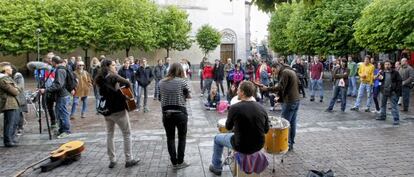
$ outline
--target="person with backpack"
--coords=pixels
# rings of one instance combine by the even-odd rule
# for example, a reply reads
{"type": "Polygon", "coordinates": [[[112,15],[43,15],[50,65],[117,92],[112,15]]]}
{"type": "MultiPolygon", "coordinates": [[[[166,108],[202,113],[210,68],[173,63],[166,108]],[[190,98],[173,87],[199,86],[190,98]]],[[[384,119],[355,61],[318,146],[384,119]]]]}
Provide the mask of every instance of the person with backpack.
{"type": "Polygon", "coordinates": [[[73,76],[71,72],[70,73],[64,63],[64,60],[58,56],[54,56],[52,59],[52,64],[56,69],[54,70],[55,74],[55,78],[50,87],[39,89],[40,93],[44,94],[45,93],[53,93],[56,98],[56,106],[55,104],[56,117],[59,123],[59,128],[58,132],[59,134],[57,138],[64,138],[71,134],[70,128],[69,113],[67,107],[70,97],[71,93],[69,92],[74,92],[73,83],[73,76]]]}

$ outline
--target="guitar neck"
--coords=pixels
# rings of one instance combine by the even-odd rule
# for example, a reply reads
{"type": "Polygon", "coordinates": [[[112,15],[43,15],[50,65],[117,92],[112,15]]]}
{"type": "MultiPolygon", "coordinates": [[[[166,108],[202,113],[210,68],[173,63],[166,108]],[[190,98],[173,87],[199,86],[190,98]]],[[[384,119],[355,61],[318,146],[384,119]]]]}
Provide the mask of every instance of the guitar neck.
{"type": "Polygon", "coordinates": [[[13,176],[15,177],[19,177],[23,174],[29,169],[37,165],[50,158],[50,156],[48,156],[34,163],[27,167],[23,170],[19,172],[15,175],[13,176]]]}

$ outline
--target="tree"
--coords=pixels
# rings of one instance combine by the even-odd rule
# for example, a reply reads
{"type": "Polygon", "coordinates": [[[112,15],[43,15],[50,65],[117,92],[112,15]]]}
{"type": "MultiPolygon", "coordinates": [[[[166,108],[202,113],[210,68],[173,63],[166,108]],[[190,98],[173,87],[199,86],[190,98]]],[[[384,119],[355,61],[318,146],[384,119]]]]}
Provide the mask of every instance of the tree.
{"type": "Polygon", "coordinates": [[[278,6],[278,10],[274,12],[272,16],[268,26],[270,47],[273,51],[283,55],[291,54],[291,52],[287,44],[288,43],[288,39],[286,34],[287,24],[290,19],[290,14],[292,14],[293,10],[293,5],[285,3],[278,6]]]}
{"type": "Polygon", "coordinates": [[[196,40],[199,46],[202,50],[204,52],[204,56],[207,56],[208,53],[213,50],[217,48],[221,41],[221,34],[215,29],[209,25],[203,25],[198,31],[196,35],[196,40]]]}
{"type": "Polygon", "coordinates": [[[320,4],[315,5],[315,17],[311,20],[316,26],[315,30],[317,30],[316,34],[319,34],[315,40],[316,45],[315,51],[319,54],[323,54],[344,55],[357,53],[357,52],[363,50],[360,46],[356,44],[353,34],[355,31],[353,25],[356,20],[360,18],[362,9],[368,4],[368,0],[350,0],[346,1],[338,0],[322,0],[320,4]]]}
{"type": "Polygon", "coordinates": [[[375,0],[363,10],[361,18],[354,24],[355,31],[354,35],[358,44],[374,52],[384,52],[392,50],[403,49],[407,48],[414,49],[414,9],[414,0],[375,0]]]}
{"type": "Polygon", "coordinates": [[[311,21],[315,16],[315,7],[305,7],[304,3],[300,3],[295,5],[289,21],[286,26],[287,45],[290,51],[297,54],[301,54],[312,55],[316,54],[315,49],[317,36],[319,35],[315,24],[311,21]]]}
{"type": "MultiPolygon", "coordinates": [[[[42,7],[39,1],[33,1],[17,0],[15,1],[0,1],[0,51],[4,55],[11,54],[15,55],[24,53],[29,52],[33,52],[37,51],[37,46],[36,29],[40,26],[38,25],[39,15],[38,10],[42,7]]],[[[40,45],[42,50],[46,48],[44,44],[46,43],[47,36],[42,34],[40,37],[41,45],[40,45]]]]}
{"type": "Polygon", "coordinates": [[[49,0],[45,0],[43,3],[44,9],[42,12],[42,23],[41,23],[44,33],[50,34],[48,37],[48,49],[58,51],[62,53],[67,53],[72,51],[79,47],[85,48],[89,48],[91,39],[98,36],[94,35],[96,30],[94,30],[90,27],[94,27],[94,20],[89,12],[91,6],[88,7],[88,1],[82,0],[67,0],[63,1],[49,0]]]}
{"type": "MultiPolygon", "coordinates": [[[[301,2],[301,0],[252,0],[251,4],[252,3],[256,4],[260,10],[262,10],[266,12],[272,12],[279,8],[277,6],[284,3],[288,3],[291,4],[296,2],[297,3],[301,2]]],[[[319,0],[302,0],[305,4],[309,5],[314,4],[314,3],[319,0]]]]}
{"type": "Polygon", "coordinates": [[[110,51],[122,49],[126,50],[126,56],[128,56],[131,48],[135,47],[139,49],[147,51],[156,48],[157,44],[156,35],[156,28],[158,24],[155,13],[157,12],[157,6],[153,3],[146,0],[103,0],[98,3],[97,7],[99,10],[99,20],[103,28],[100,32],[100,38],[97,42],[97,46],[98,50],[110,51]]]}
{"type": "Polygon", "coordinates": [[[191,47],[192,42],[189,35],[191,31],[191,24],[188,20],[188,15],[185,11],[181,10],[174,6],[169,6],[165,9],[162,9],[160,13],[160,19],[158,27],[158,47],[166,49],[167,53],[167,57],[169,57],[169,52],[172,50],[176,50],[181,51],[187,49],[191,47]]]}

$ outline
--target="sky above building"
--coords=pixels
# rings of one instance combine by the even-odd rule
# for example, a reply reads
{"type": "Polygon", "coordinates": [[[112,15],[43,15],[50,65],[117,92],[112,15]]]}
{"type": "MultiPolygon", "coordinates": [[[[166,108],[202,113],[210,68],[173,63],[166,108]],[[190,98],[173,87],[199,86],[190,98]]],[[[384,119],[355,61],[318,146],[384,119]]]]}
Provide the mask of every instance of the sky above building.
{"type": "Polygon", "coordinates": [[[267,30],[267,24],[269,23],[270,19],[270,15],[258,10],[257,6],[253,5],[251,9],[251,23],[250,27],[251,33],[251,41],[256,41],[257,38],[258,43],[266,37],[268,33],[267,30]]]}

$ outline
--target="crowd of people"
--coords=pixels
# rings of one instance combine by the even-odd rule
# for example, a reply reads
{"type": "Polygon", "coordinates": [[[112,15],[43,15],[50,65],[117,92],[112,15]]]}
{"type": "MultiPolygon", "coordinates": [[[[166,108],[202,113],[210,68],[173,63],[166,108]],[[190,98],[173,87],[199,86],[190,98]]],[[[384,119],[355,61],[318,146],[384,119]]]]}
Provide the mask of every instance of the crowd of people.
{"type": "MultiPolygon", "coordinates": [[[[319,102],[324,103],[324,82],[331,82],[333,93],[325,112],[332,112],[335,104],[340,102],[343,113],[347,108],[347,97],[356,98],[355,104],[350,110],[359,111],[365,92],[367,96],[365,112],[371,112],[372,99],[376,105],[374,112],[379,114],[377,120],[386,120],[387,100],[390,100],[395,125],[399,125],[399,99],[405,112],[409,110],[410,93],[414,79],[414,71],[404,57],[393,66],[390,60],[377,62],[367,55],[361,63],[356,63],[352,57],[339,57],[335,62],[330,73],[331,78],[327,79],[326,72],[318,57],[312,57],[309,64],[305,58],[297,57],[289,63],[285,58],[281,57],[271,61],[250,56],[245,63],[240,59],[233,64],[233,59],[222,60],[216,59],[212,64],[207,57],[202,59],[199,72],[201,96],[207,110],[215,110],[222,101],[229,103],[235,98],[240,101],[228,108],[226,128],[233,133],[218,134],[214,139],[214,148],[210,170],[214,174],[221,175],[223,147],[234,148],[237,152],[248,155],[261,156],[257,152],[263,148],[263,139],[269,128],[269,117],[264,105],[270,105],[269,111],[273,111],[280,105],[281,117],[289,121],[290,125],[288,142],[289,150],[294,150],[297,116],[300,105],[301,97],[306,98],[306,88],[309,88],[310,102],[314,102],[319,95],[319,102]]],[[[48,52],[44,62],[53,69],[43,71],[43,76],[35,78],[41,83],[38,92],[43,95],[51,122],[51,128],[56,131],[57,138],[65,138],[71,134],[70,119],[74,119],[78,116],[77,107],[81,102],[80,118],[84,118],[87,111],[87,100],[90,90],[94,91],[96,111],[101,107],[103,99],[109,113],[104,115],[107,129],[107,149],[110,162],[109,168],[113,168],[117,165],[114,142],[114,133],[115,123],[121,130],[124,139],[125,167],[130,167],[139,163],[140,159],[132,157],[131,134],[131,127],[126,104],[119,89],[123,87],[131,88],[135,97],[136,111],[149,112],[148,103],[148,88],[154,80],[154,99],[161,102],[163,125],[166,133],[168,150],[172,168],[176,169],[187,168],[190,164],[184,161],[188,118],[186,100],[192,97],[188,81],[192,78],[192,68],[188,60],[183,59],[178,63],[172,63],[170,58],[157,60],[155,66],[150,66],[145,58],[135,60],[133,56],[125,58],[122,63],[118,60],[109,60],[104,56],[92,58],[88,71],[81,57],[65,59],[48,52]],[[175,132],[177,128],[178,134],[178,147],[175,146],[175,132]],[[76,78],[76,84],[72,83],[72,78],[76,78]],[[70,112],[68,105],[72,105],[70,112]]],[[[4,143],[6,147],[17,147],[15,135],[23,130],[23,112],[27,112],[27,105],[24,90],[24,78],[9,62],[2,62],[0,66],[0,110],[4,115],[4,143]]]]}

